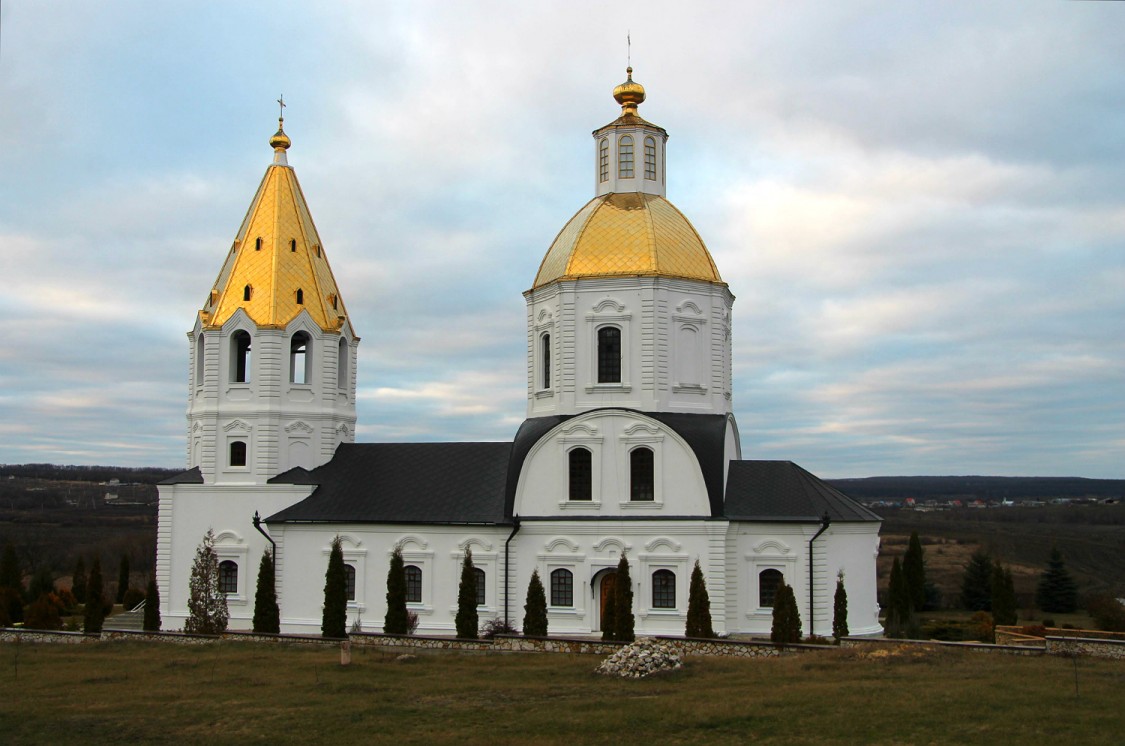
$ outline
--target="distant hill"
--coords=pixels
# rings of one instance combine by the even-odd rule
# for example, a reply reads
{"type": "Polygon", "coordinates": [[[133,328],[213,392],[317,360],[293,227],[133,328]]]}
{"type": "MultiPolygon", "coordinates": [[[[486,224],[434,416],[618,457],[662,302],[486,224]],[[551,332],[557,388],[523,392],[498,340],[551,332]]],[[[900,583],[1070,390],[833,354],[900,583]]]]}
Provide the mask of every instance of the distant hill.
{"type": "Polygon", "coordinates": [[[1091,479],[1076,477],[1003,477],[981,476],[895,476],[824,480],[844,493],[858,500],[900,500],[910,497],[917,500],[980,499],[988,501],[1011,500],[1048,500],[1054,498],[1112,497],[1125,499],[1125,479],[1091,479]]]}

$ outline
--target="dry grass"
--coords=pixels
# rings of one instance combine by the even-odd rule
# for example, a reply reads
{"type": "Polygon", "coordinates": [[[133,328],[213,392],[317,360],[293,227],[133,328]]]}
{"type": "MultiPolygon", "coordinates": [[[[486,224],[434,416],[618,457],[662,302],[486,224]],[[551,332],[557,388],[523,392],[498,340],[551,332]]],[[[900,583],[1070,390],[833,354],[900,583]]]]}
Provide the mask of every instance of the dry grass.
{"type": "Polygon", "coordinates": [[[1121,706],[1125,685],[1125,664],[1110,661],[1025,658],[898,647],[887,650],[838,650],[774,660],[690,659],[684,671],[652,680],[624,681],[595,676],[596,656],[425,654],[406,662],[379,651],[356,649],[352,666],[342,669],[336,649],[226,643],[192,648],[130,641],[79,646],[10,644],[0,647],[0,721],[4,740],[11,743],[234,742],[293,743],[328,740],[338,743],[760,743],[955,743],[1042,742],[1118,743],[1125,721],[1121,706]]]}

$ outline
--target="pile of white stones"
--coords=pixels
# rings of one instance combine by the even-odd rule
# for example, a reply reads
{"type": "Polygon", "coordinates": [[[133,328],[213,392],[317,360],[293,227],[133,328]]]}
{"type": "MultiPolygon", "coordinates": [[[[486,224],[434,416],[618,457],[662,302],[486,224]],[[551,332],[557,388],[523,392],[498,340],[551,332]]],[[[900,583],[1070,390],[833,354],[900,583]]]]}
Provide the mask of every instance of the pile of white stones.
{"type": "Polygon", "coordinates": [[[622,648],[601,663],[595,672],[607,675],[613,675],[625,678],[641,678],[664,671],[676,670],[682,668],[682,657],[671,644],[648,638],[640,638],[627,646],[622,648]]]}

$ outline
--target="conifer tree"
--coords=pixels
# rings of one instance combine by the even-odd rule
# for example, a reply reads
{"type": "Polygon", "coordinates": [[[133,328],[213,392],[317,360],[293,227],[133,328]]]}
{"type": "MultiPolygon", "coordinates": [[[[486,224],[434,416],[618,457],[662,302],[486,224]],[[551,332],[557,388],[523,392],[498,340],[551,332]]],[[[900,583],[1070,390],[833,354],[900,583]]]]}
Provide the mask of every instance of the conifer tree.
{"type": "Polygon", "coordinates": [[[991,591],[992,561],[988,554],[982,551],[978,551],[973,553],[964,571],[961,588],[961,601],[964,608],[973,611],[991,611],[991,591]]]}
{"type": "Polygon", "coordinates": [[[523,619],[523,635],[528,636],[544,637],[548,635],[547,605],[544,587],[539,577],[537,569],[534,569],[528,586],[525,607],[524,605],[525,615],[523,619]]]}
{"type": "Polygon", "coordinates": [[[913,612],[922,611],[926,604],[926,580],[924,550],[920,541],[917,531],[912,531],[907,550],[903,557],[902,568],[904,578],[911,601],[913,612]]]}
{"type": "Polygon", "coordinates": [[[462,639],[478,639],[477,586],[472,560],[471,549],[466,548],[461,570],[458,595],[458,606],[455,618],[456,636],[462,639]]]}
{"type": "Polygon", "coordinates": [[[605,594],[604,608],[602,610],[602,641],[611,641],[616,640],[616,581],[613,592],[605,594]]]}
{"type": "Polygon", "coordinates": [[[269,549],[263,553],[260,563],[257,581],[254,612],[252,623],[253,631],[259,633],[276,634],[280,633],[280,622],[275,583],[275,573],[272,553],[269,549]]]}
{"type": "Polygon", "coordinates": [[[336,536],[332,542],[325,578],[323,611],[322,618],[322,636],[328,638],[347,638],[347,581],[340,537],[336,536]]]}
{"type": "Polygon", "coordinates": [[[614,628],[614,639],[623,642],[633,642],[635,638],[634,628],[635,624],[633,609],[633,593],[630,575],[629,561],[623,552],[618,566],[614,594],[615,621],[614,628]]]}
{"type": "Polygon", "coordinates": [[[103,585],[100,567],[100,558],[95,555],[92,562],[86,589],[86,598],[84,614],[84,632],[88,634],[101,634],[104,620],[104,608],[103,585]]]}
{"type": "Polygon", "coordinates": [[[991,606],[994,623],[1000,625],[1014,625],[1017,621],[1017,603],[1012,576],[1009,568],[1004,567],[998,562],[994,562],[991,580],[991,606]]]}
{"type": "Polygon", "coordinates": [[[847,620],[848,614],[846,590],[844,584],[844,574],[842,569],[838,573],[833,605],[833,618],[832,629],[834,638],[838,643],[840,639],[849,635],[849,629],[847,620]]]}
{"type": "Polygon", "coordinates": [[[221,592],[219,584],[219,561],[214,549],[214,531],[209,528],[197,549],[192,568],[189,583],[188,616],[184,624],[184,632],[189,633],[218,635],[226,631],[229,613],[225,595],[221,592]]]}
{"type": "Polygon", "coordinates": [[[1042,611],[1054,613],[1069,613],[1077,610],[1077,588],[1075,582],[1066,568],[1063,557],[1056,545],[1051,550],[1047,568],[1041,576],[1038,586],[1036,596],[1036,603],[1042,611]]]}
{"type": "Polygon", "coordinates": [[[130,567],[128,556],[123,554],[120,561],[119,567],[117,593],[115,601],[118,604],[122,604],[124,599],[125,594],[129,587],[130,567]]]}
{"type": "Polygon", "coordinates": [[[715,637],[710,611],[709,595],[706,587],[706,583],[697,558],[691,575],[689,593],[689,601],[686,624],[685,636],[696,638],[711,638],[715,637]]]}
{"type": "Polygon", "coordinates": [[[162,623],[160,611],[160,602],[158,589],[155,577],[150,577],[146,590],[144,611],[143,616],[143,629],[146,631],[159,631],[161,627],[162,623]]]}
{"type": "Polygon", "coordinates": [[[52,569],[46,565],[41,565],[39,569],[32,575],[29,585],[28,598],[38,600],[41,596],[55,592],[55,587],[53,573],[52,569]]]}
{"type": "Polygon", "coordinates": [[[0,563],[0,602],[6,601],[6,614],[9,624],[15,624],[23,621],[23,598],[22,573],[16,552],[12,544],[8,543],[5,547],[0,563]]]}
{"type": "Polygon", "coordinates": [[[771,630],[771,641],[782,645],[800,642],[802,631],[801,623],[795,595],[791,586],[781,582],[775,593],[771,630]]]}
{"type": "Polygon", "coordinates": [[[387,591],[386,595],[387,609],[385,616],[383,631],[387,634],[408,635],[410,623],[406,602],[406,590],[405,567],[400,547],[395,546],[390,561],[387,579],[387,591]]]}
{"type": "Polygon", "coordinates": [[[79,555],[72,577],[72,592],[79,604],[85,602],[87,582],[87,575],[85,563],[83,558],[79,555]]]}
{"type": "Polygon", "coordinates": [[[889,583],[887,613],[886,619],[888,636],[895,637],[912,637],[916,627],[916,619],[914,615],[913,604],[902,567],[897,556],[893,562],[889,583]]]}

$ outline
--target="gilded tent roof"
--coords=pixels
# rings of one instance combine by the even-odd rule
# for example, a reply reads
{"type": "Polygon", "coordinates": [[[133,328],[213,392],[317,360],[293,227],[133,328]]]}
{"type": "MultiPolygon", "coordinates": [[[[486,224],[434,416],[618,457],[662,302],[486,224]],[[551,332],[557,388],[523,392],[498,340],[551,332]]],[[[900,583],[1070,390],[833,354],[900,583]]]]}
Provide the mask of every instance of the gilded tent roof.
{"type": "Polygon", "coordinates": [[[533,286],[537,288],[557,280],[609,276],[663,276],[721,283],[722,279],[704,243],[687,218],[664,197],[642,193],[611,193],[590,200],[561,230],[543,260],[533,286]]]}
{"type": "Polygon", "coordinates": [[[238,232],[225,263],[201,312],[205,326],[212,329],[221,326],[241,307],[258,326],[284,327],[303,310],[307,310],[314,322],[326,331],[338,331],[348,320],[335,280],[295,174],[290,166],[275,162],[267,170],[238,232]],[[244,298],[247,285],[251,288],[249,301],[244,298]],[[302,303],[298,303],[297,290],[302,290],[302,303]]]}

